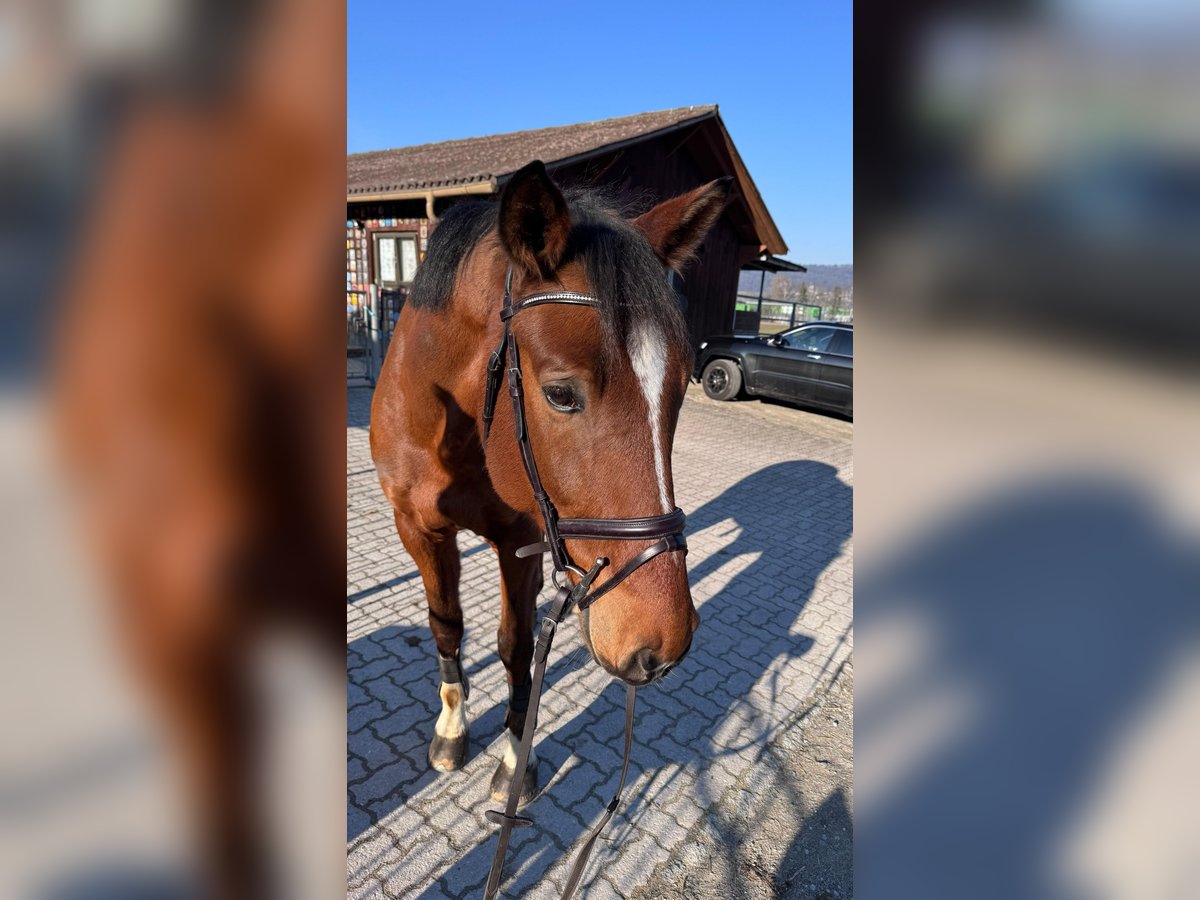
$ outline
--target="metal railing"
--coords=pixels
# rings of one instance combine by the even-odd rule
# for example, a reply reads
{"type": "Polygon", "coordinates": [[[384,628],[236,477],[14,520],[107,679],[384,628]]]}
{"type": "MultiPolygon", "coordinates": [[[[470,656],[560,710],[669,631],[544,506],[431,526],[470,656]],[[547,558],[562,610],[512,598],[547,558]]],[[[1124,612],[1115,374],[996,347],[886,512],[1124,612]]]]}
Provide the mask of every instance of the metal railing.
{"type": "Polygon", "coordinates": [[[375,285],[370,285],[365,304],[360,302],[347,314],[347,379],[358,377],[363,379],[373,387],[386,349],[388,336],[382,319],[379,294],[375,285]],[[351,369],[351,362],[357,362],[362,372],[356,375],[351,369]]]}
{"type": "Polygon", "coordinates": [[[747,324],[753,330],[763,333],[770,333],[790,328],[803,323],[821,318],[823,310],[821,306],[797,301],[773,299],[738,292],[736,296],[734,325],[736,331],[739,321],[747,324]]]}

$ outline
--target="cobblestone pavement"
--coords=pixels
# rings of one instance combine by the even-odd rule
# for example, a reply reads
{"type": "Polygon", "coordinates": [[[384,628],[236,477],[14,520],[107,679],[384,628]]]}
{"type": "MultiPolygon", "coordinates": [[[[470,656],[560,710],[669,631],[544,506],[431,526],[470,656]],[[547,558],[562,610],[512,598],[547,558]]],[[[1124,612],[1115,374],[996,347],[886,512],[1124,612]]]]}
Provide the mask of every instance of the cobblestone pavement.
{"type": "MultiPolygon", "coordinates": [[[[588,898],[628,897],[686,862],[698,831],[733,791],[755,792],[763,760],[850,657],[852,649],[851,423],[759,400],[716,404],[692,385],[682,411],[674,453],[676,500],[688,515],[689,569],[693,595],[702,620],[689,656],[664,682],[639,692],[633,758],[623,802],[592,856],[581,893],[588,898]]],[[[437,774],[424,757],[439,708],[435,654],[419,575],[400,543],[370,460],[367,433],[371,392],[363,388],[348,391],[348,896],[354,898],[479,897],[495,847],[495,828],[485,821],[489,780],[499,760],[507,689],[495,645],[499,606],[498,570],[491,549],[472,533],[461,534],[463,604],[467,628],[462,657],[471,683],[469,761],[459,773],[437,774]]],[[[536,825],[514,832],[502,894],[511,897],[558,897],[574,846],[600,815],[615,786],[621,751],[623,690],[586,655],[573,617],[559,630],[548,674],[537,743],[543,792],[525,809],[536,825]]],[[[779,833],[796,843],[807,833],[799,805],[779,833]]],[[[714,833],[715,843],[738,853],[739,836],[714,833]]]]}

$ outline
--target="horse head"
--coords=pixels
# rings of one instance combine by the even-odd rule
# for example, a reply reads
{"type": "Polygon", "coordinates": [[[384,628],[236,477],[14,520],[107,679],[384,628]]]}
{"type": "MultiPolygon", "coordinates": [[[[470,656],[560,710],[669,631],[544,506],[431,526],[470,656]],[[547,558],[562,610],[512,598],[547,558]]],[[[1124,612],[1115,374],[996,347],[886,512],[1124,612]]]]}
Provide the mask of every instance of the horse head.
{"type": "MultiPolygon", "coordinates": [[[[564,518],[632,519],[665,515],[675,509],[671,459],[673,439],[692,364],[690,340],[668,272],[680,269],[693,255],[728,200],[732,179],[721,179],[664,202],[636,218],[625,218],[588,193],[564,194],[537,161],[516,172],[502,192],[497,221],[498,247],[512,273],[512,295],[517,298],[557,290],[596,297],[595,305],[552,303],[532,307],[512,319],[511,327],[519,345],[527,433],[545,491],[564,518]]],[[[689,589],[684,554],[664,552],[645,563],[581,614],[584,639],[597,663],[629,684],[646,684],[664,675],[686,655],[699,620],[689,589]]],[[[509,504],[536,517],[539,513],[511,429],[498,428],[488,445],[488,469],[499,495],[509,504]]],[[[585,571],[596,558],[610,560],[595,580],[596,589],[645,549],[649,541],[566,539],[566,552],[585,571]]]]}

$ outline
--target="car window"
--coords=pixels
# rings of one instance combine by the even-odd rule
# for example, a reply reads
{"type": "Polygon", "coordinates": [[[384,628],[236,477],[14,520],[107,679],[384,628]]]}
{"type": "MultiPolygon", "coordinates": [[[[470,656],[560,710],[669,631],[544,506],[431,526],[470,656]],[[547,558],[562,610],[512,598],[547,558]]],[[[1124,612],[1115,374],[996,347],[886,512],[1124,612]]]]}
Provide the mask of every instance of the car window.
{"type": "Polygon", "coordinates": [[[811,327],[800,329],[784,336],[784,345],[790,349],[812,352],[825,352],[829,346],[835,330],[827,327],[811,327]]]}
{"type": "Polygon", "coordinates": [[[830,345],[828,352],[851,357],[853,356],[853,332],[846,329],[838,329],[833,340],[830,345]]]}

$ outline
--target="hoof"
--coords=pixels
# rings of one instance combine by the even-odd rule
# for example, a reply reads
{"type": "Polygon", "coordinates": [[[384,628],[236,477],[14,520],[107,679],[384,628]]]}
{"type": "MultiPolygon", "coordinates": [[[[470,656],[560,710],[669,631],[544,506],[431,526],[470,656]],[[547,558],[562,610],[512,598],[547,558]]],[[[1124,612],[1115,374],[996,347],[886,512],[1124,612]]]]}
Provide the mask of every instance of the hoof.
{"type": "Polygon", "coordinates": [[[441,772],[447,772],[460,769],[466,761],[469,739],[469,734],[465,731],[457,738],[444,738],[435,734],[430,745],[428,753],[428,759],[432,768],[441,772]]]}
{"type": "MultiPolygon", "coordinates": [[[[514,770],[502,760],[491,780],[490,793],[492,800],[499,803],[507,803],[514,770]]],[[[527,804],[534,798],[538,791],[537,778],[537,765],[535,761],[524,773],[519,801],[519,807],[527,804]]]]}

